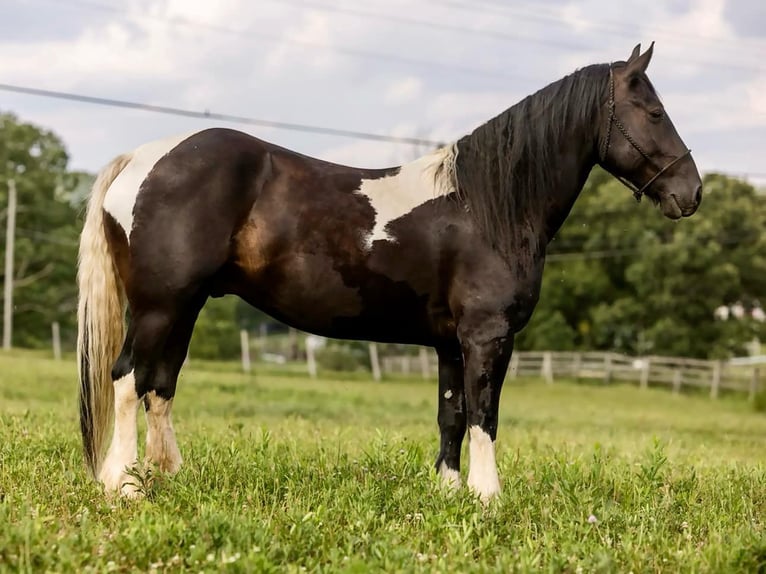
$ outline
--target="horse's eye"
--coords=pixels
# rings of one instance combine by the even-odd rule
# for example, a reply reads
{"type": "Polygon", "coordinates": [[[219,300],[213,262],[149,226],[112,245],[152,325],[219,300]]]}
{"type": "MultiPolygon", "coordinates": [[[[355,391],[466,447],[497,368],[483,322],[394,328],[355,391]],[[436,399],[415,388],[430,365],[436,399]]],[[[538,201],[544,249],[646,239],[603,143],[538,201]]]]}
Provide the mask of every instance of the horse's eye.
{"type": "Polygon", "coordinates": [[[661,120],[664,116],[664,110],[661,108],[656,108],[658,109],[654,109],[649,112],[650,116],[653,120],[661,120]]]}

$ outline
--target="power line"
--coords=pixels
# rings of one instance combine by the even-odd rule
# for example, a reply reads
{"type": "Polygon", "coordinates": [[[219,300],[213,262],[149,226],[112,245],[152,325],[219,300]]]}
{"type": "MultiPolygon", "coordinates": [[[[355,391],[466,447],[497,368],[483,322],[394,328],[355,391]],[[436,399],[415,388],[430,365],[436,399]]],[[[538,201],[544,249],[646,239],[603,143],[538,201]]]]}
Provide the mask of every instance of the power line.
{"type": "MultiPolygon", "coordinates": [[[[381,20],[435,30],[450,31],[458,33],[515,42],[522,42],[568,50],[595,49],[591,46],[553,39],[546,39],[529,35],[474,28],[382,13],[337,6],[314,0],[272,0],[282,5],[287,4],[362,18],[381,20]]],[[[491,12],[516,19],[537,20],[556,23],[561,26],[566,26],[566,21],[560,16],[533,11],[509,13],[498,9],[498,4],[491,2],[482,9],[473,2],[468,5],[448,1],[443,4],[451,7],[470,9],[471,13],[491,12]]],[[[675,58],[678,61],[729,68],[733,67],[753,71],[762,71],[766,69],[727,62],[717,62],[703,61],[685,58],[675,58]]],[[[611,23],[607,25],[590,24],[597,28],[601,28],[614,36],[624,37],[625,33],[632,32],[624,28],[618,29],[611,23]]],[[[722,42],[716,38],[716,46],[722,42]]],[[[701,39],[697,37],[692,39],[699,41],[701,39]]],[[[735,45],[730,49],[738,49],[735,45]]]]}
{"type": "MultiPolygon", "coordinates": [[[[418,59],[354,48],[343,47],[292,39],[259,31],[238,29],[189,19],[184,17],[149,18],[163,24],[196,28],[229,36],[234,35],[253,41],[259,38],[336,52],[346,56],[393,62],[411,66],[448,70],[454,72],[494,79],[549,83],[549,78],[479,68],[418,59]]],[[[323,10],[351,14],[361,17],[386,19],[397,22],[480,34],[501,37],[507,40],[515,40],[512,35],[497,32],[476,30],[410,18],[382,14],[350,8],[337,7],[315,0],[284,0],[293,5],[312,7],[323,10]]],[[[134,14],[121,7],[103,4],[92,0],[67,0],[69,6],[98,10],[133,18],[134,14]]],[[[561,47],[568,49],[582,49],[586,47],[547,40],[524,37],[522,40],[538,44],[561,47]]],[[[461,8],[469,8],[453,0],[441,0],[444,4],[461,8]]],[[[736,63],[719,64],[727,69],[739,67],[736,63]]],[[[740,112],[740,108],[723,108],[740,112]]],[[[470,5],[470,11],[475,12],[475,5],[470,5]]],[[[37,0],[41,2],[52,2],[52,0],[37,0]]],[[[716,65],[707,61],[704,65],[716,65]]],[[[501,12],[507,18],[509,14],[501,12]]],[[[143,19],[149,17],[142,14],[143,19]]],[[[62,5],[56,1],[57,6],[62,5]]]]}
{"type": "Polygon", "coordinates": [[[213,120],[309,133],[335,136],[374,141],[434,147],[440,147],[445,142],[415,137],[397,136],[295,123],[270,120],[207,111],[196,111],[180,108],[107,98],[0,83],[0,90],[4,91],[91,104],[137,110],[192,118],[213,120]]]}
{"type": "MultiPolygon", "coordinates": [[[[191,118],[212,120],[277,129],[364,140],[437,148],[445,145],[446,141],[406,136],[398,136],[304,124],[262,119],[208,111],[197,111],[173,107],[100,97],[0,83],[0,91],[10,92],[82,103],[157,113],[191,118]]],[[[732,173],[724,170],[710,169],[708,173],[716,173],[730,177],[766,179],[766,172],[752,172],[732,173]]]]}
{"type": "MultiPolygon", "coordinates": [[[[183,17],[159,17],[141,14],[141,18],[148,19],[170,25],[202,29],[226,35],[227,37],[236,36],[252,41],[266,41],[281,44],[290,44],[313,49],[319,49],[334,52],[345,56],[391,62],[424,68],[449,71],[460,74],[500,80],[520,79],[519,74],[511,74],[502,70],[481,68],[476,66],[465,66],[415,58],[393,54],[343,46],[339,46],[318,42],[285,37],[284,35],[255,30],[244,30],[193,20],[183,17]]],[[[135,15],[128,10],[115,6],[106,5],[88,0],[68,0],[67,6],[105,11],[133,19],[135,15]]],[[[57,6],[62,6],[61,2],[50,0],[37,0],[42,2],[53,3],[57,6]]],[[[529,77],[525,80],[536,81],[540,79],[529,77]]]]}
{"type": "MultiPolygon", "coordinates": [[[[521,19],[534,20],[545,22],[553,22],[561,26],[572,25],[560,16],[556,14],[527,9],[524,13],[502,4],[485,0],[482,6],[478,8],[475,2],[466,2],[459,0],[432,0],[444,6],[473,13],[482,11],[517,21],[521,19]]],[[[744,64],[740,63],[743,51],[752,52],[752,48],[747,46],[740,40],[740,46],[729,44],[728,49],[733,50],[734,54],[726,62],[678,58],[674,60],[681,62],[686,62],[709,67],[715,67],[727,69],[736,69],[748,71],[763,72],[766,68],[744,64]]],[[[602,33],[614,37],[625,38],[626,34],[634,34],[636,30],[624,26],[620,23],[607,21],[597,22],[588,21],[588,26],[598,30],[602,33]]],[[[701,36],[679,35],[673,32],[655,30],[650,32],[673,40],[684,39],[702,44],[706,42],[706,38],[701,36]]],[[[714,42],[717,49],[727,44],[726,40],[708,37],[709,41],[714,42]]]]}
{"type": "Polygon", "coordinates": [[[582,49],[586,46],[553,40],[546,40],[530,36],[515,34],[493,30],[487,30],[437,22],[362,10],[355,8],[341,7],[311,0],[273,0],[281,5],[288,4],[315,9],[323,11],[343,14],[363,18],[386,21],[421,27],[433,30],[450,31],[462,34],[474,35],[486,38],[492,38],[517,42],[527,42],[556,48],[575,49],[582,49]]]}
{"type": "MultiPolygon", "coordinates": [[[[168,18],[150,17],[145,14],[141,17],[168,24],[196,28],[243,37],[251,41],[259,38],[336,52],[347,56],[395,62],[422,67],[452,70],[459,73],[498,79],[522,79],[526,81],[545,81],[540,77],[512,75],[500,70],[493,70],[406,57],[393,54],[293,39],[261,31],[236,29],[180,17],[168,18]]],[[[489,30],[480,30],[453,25],[344,7],[339,7],[314,0],[286,0],[279,5],[289,4],[360,17],[378,19],[430,28],[491,37],[498,39],[531,43],[555,48],[574,49],[592,49],[579,44],[489,30]]],[[[560,17],[544,14],[513,14],[501,9],[493,3],[483,6],[483,11],[500,15],[508,18],[539,19],[565,24],[560,17]]],[[[120,7],[102,4],[91,0],[67,0],[70,6],[109,12],[129,17],[134,16],[131,12],[120,7]]],[[[677,58],[676,60],[707,66],[763,72],[766,68],[748,66],[737,62],[712,62],[677,58]]],[[[439,4],[476,13],[482,11],[473,4],[463,4],[454,0],[442,0],[439,4]]],[[[611,26],[604,26],[602,30],[611,35],[622,37],[630,30],[620,31],[611,26]]],[[[53,0],[37,0],[45,3],[53,0]]]]}
{"type": "MultiPolygon", "coordinates": [[[[540,4],[531,7],[527,4],[523,6],[523,12],[519,13],[517,5],[509,6],[502,0],[473,0],[486,9],[491,7],[493,13],[505,14],[509,17],[518,18],[519,16],[546,21],[553,21],[563,25],[570,24],[567,20],[554,10],[539,10],[540,4]]],[[[679,34],[676,30],[670,31],[663,28],[652,28],[645,31],[650,34],[659,33],[675,39],[681,39],[699,42],[715,42],[716,47],[727,44],[733,49],[738,50],[743,49],[746,42],[741,39],[731,38],[718,35],[714,36],[706,34],[679,34]]],[[[612,20],[588,21],[590,27],[597,28],[621,36],[625,33],[635,33],[635,27],[624,26],[624,21],[612,20]]],[[[462,0],[430,0],[434,2],[447,5],[458,3],[462,0]]],[[[755,38],[751,41],[758,44],[764,41],[759,38],[755,38]]],[[[466,0],[461,1],[465,4],[466,0]]],[[[471,6],[476,7],[475,3],[471,6]]]]}

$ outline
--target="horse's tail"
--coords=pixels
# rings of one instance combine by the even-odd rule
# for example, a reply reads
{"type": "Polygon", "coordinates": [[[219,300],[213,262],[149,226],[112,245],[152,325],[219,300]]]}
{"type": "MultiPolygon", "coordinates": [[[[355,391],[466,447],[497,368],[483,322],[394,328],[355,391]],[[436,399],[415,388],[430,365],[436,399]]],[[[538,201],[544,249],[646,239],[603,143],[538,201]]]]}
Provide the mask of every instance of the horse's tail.
{"type": "Polygon", "coordinates": [[[80,241],[77,279],[79,292],[77,357],[80,386],[79,397],[80,424],[86,465],[93,476],[97,477],[103,460],[105,443],[113,413],[113,389],[111,377],[111,368],[120,351],[124,335],[125,294],[109,249],[104,229],[103,202],[109,186],[130,161],[132,156],[125,154],[115,158],[100,172],[92,188],[80,241]]]}

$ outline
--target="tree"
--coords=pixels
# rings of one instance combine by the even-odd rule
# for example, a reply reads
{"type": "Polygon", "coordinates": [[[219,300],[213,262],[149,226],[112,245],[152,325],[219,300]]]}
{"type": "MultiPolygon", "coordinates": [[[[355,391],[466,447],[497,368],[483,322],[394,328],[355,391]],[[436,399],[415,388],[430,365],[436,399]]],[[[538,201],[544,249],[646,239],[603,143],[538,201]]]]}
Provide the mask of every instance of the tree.
{"type": "MultiPolygon", "coordinates": [[[[542,341],[550,341],[551,319],[558,313],[567,324],[559,330],[573,334],[571,346],[588,349],[607,349],[625,352],[706,357],[721,357],[744,352],[744,345],[754,337],[764,336],[764,324],[752,319],[722,321],[714,319],[715,308],[741,303],[746,310],[758,307],[766,294],[766,237],[763,232],[766,221],[766,199],[745,182],[715,174],[705,177],[706,196],[696,216],[675,224],[659,215],[648,200],[637,206],[620,184],[596,169],[571,215],[550,247],[540,304],[529,326],[519,338],[519,348],[541,348],[542,341]],[[542,338],[540,330],[549,334],[542,338]]],[[[560,339],[551,348],[568,348],[560,339]]]]}
{"type": "MultiPolygon", "coordinates": [[[[73,334],[75,321],[77,239],[81,224],[77,209],[67,200],[77,181],[67,171],[68,155],[61,140],[51,132],[19,120],[11,114],[0,114],[0,225],[5,226],[6,215],[8,180],[13,177],[16,182],[18,202],[15,249],[14,306],[14,346],[33,346],[49,345],[51,322],[58,321],[65,333],[73,334]]],[[[1,237],[3,254],[5,250],[5,233],[1,237]]]]}

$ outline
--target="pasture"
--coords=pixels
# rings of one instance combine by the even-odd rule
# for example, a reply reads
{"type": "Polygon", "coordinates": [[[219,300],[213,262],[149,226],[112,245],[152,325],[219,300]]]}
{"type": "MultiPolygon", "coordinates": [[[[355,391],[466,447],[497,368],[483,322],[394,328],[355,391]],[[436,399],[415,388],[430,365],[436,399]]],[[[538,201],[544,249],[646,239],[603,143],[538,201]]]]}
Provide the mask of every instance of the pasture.
{"type": "Polygon", "coordinates": [[[137,475],[148,496],[140,501],[108,500],[84,473],[76,414],[76,377],[74,360],[56,363],[31,353],[0,355],[0,571],[42,571],[443,572],[662,572],[755,571],[766,568],[764,444],[766,419],[739,397],[718,400],[618,385],[608,387],[532,381],[507,381],[500,410],[498,460],[503,490],[501,498],[486,509],[463,489],[453,495],[440,490],[432,466],[438,450],[435,381],[310,380],[289,371],[241,375],[229,366],[192,364],[182,372],[173,417],[185,466],[174,479],[137,475]]]}

